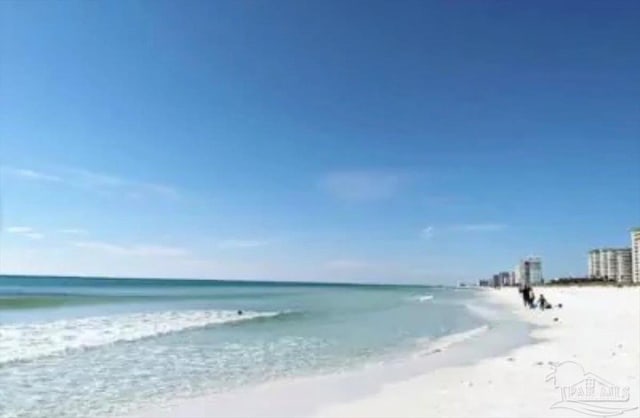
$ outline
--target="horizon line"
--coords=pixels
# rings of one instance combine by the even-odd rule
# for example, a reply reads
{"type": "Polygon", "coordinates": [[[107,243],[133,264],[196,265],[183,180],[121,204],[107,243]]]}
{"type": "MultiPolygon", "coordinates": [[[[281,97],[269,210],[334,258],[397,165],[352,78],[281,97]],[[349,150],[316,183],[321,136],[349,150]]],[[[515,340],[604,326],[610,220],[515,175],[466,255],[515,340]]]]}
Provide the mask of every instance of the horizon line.
{"type": "Polygon", "coordinates": [[[409,286],[428,287],[455,288],[456,285],[416,283],[397,283],[375,282],[348,282],[326,281],[311,281],[267,279],[222,279],[202,278],[154,277],[105,276],[83,275],[65,275],[23,274],[0,273],[0,278],[7,278],[11,277],[16,278],[53,279],[58,279],[62,278],[71,279],[87,279],[110,280],[123,280],[174,281],[197,282],[241,283],[264,284],[264,283],[271,284],[316,285],[371,286],[409,286]]]}

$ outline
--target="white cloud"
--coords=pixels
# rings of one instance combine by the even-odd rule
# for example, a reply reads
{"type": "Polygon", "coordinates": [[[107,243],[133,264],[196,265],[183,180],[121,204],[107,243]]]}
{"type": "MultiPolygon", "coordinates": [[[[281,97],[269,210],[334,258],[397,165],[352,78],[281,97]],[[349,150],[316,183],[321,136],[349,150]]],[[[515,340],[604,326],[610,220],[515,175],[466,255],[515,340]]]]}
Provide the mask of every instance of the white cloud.
{"type": "Polygon", "coordinates": [[[12,233],[20,234],[33,232],[33,228],[25,226],[12,226],[6,228],[7,232],[12,233]]]}
{"type": "Polygon", "coordinates": [[[364,201],[388,199],[396,193],[401,183],[402,176],[397,173],[382,171],[362,170],[360,171],[341,171],[329,173],[320,180],[320,187],[327,192],[337,198],[349,201],[364,201]]]}
{"type": "Polygon", "coordinates": [[[44,238],[44,234],[38,232],[31,227],[25,226],[13,226],[11,227],[7,227],[6,230],[7,232],[18,235],[22,237],[34,240],[40,240],[44,238]]]}
{"type": "Polygon", "coordinates": [[[125,246],[106,242],[96,241],[81,241],[72,243],[76,247],[103,252],[114,255],[133,256],[142,256],[147,257],[151,256],[170,257],[180,257],[188,255],[189,251],[185,249],[177,247],[160,246],[154,245],[145,245],[125,246]]]}
{"type": "Polygon", "coordinates": [[[83,169],[71,168],[73,169],[66,169],[67,176],[71,182],[91,188],[117,188],[126,186],[128,181],[120,177],[102,173],[95,172],[83,169]]]}
{"type": "Polygon", "coordinates": [[[505,224],[495,223],[478,223],[476,224],[460,224],[452,226],[451,229],[456,231],[471,232],[488,232],[504,230],[507,226],[505,224]]]}
{"type": "Polygon", "coordinates": [[[3,167],[3,171],[13,176],[36,181],[53,182],[62,182],[62,178],[57,176],[45,173],[38,171],[28,169],[8,167],[3,167]]]}
{"type": "Polygon", "coordinates": [[[463,264],[447,261],[444,272],[421,258],[413,262],[409,259],[382,259],[378,257],[366,258],[339,256],[315,259],[311,253],[308,257],[293,255],[287,259],[276,259],[258,254],[244,254],[240,257],[200,258],[197,253],[180,256],[168,256],[164,254],[183,254],[184,250],[171,247],[135,246],[103,241],[90,241],[78,242],[81,246],[59,244],[52,242],[47,246],[41,245],[28,247],[6,245],[3,249],[3,261],[0,265],[0,273],[9,274],[72,275],[82,276],[184,278],[252,280],[271,279],[301,281],[310,281],[399,283],[454,282],[465,278],[463,272],[461,277],[451,276],[448,271],[452,265],[463,269],[463,264]]]}
{"type": "Polygon", "coordinates": [[[49,247],[12,248],[8,246],[3,249],[2,263],[0,263],[0,272],[4,274],[35,274],[42,275],[123,277],[186,278],[220,278],[216,260],[201,260],[190,256],[180,257],[154,256],[145,257],[135,256],[127,257],[96,250],[83,249],[71,246],[53,245],[49,247]],[[120,262],[115,262],[116,256],[120,262]]]}
{"type": "Polygon", "coordinates": [[[269,244],[270,242],[266,240],[252,239],[227,239],[229,240],[224,240],[218,243],[219,248],[251,248],[264,246],[269,244]]]}
{"type": "Polygon", "coordinates": [[[177,190],[171,186],[155,183],[132,180],[108,174],[100,173],[83,169],[72,168],[64,170],[67,174],[66,179],[70,184],[96,190],[118,191],[131,197],[139,198],[146,195],[151,195],[169,198],[176,198],[180,195],[177,190]]]}
{"type": "Polygon", "coordinates": [[[428,240],[432,238],[434,233],[434,227],[432,226],[428,226],[422,229],[420,234],[423,239],[428,240]]]}
{"type": "Polygon", "coordinates": [[[37,181],[62,183],[68,186],[79,187],[91,190],[105,192],[112,192],[131,197],[140,198],[146,196],[152,196],[175,199],[179,197],[179,192],[174,188],[167,185],[151,182],[133,180],[109,174],[100,173],[83,169],[75,168],[69,168],[57,170],[55,174],[38,171],[30,169],[9,167],[4,166],[1,170],[12,176],[37,181]]]}

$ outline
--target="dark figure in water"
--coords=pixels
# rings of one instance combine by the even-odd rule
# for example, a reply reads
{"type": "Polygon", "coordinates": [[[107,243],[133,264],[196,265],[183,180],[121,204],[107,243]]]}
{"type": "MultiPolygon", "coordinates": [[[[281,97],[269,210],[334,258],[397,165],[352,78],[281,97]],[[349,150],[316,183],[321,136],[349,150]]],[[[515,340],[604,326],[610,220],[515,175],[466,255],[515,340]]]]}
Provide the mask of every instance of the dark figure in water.
{"type": "Polygon", "coordinates": [[[239,315],[243,315],[243,311],[242,310],[238,310],[237,313],[239,315]]]}

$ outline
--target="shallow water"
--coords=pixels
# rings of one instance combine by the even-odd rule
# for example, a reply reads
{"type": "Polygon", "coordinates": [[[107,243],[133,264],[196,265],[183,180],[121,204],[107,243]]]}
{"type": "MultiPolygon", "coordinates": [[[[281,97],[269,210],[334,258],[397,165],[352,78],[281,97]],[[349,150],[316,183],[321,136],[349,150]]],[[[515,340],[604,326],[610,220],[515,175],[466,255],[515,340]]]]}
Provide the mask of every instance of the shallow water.
{"type": "Polygon", "coordinates": [[[482,329],[492,319],[468,309],[480,303],[476,292],[415,286],[373,286],[318,284],[179,281],[175,280],[129,280],[1,277],[0,282],[0,388],[0,415],[9,417],[70,416],[123,414],[128,410],[175,397],[189,397],[204,393],[220,392],[286,377],[307,376],[356,368],[367,364],[392,361],[408,353],[423,353],[429,342],[451,334],[482,329]]]}

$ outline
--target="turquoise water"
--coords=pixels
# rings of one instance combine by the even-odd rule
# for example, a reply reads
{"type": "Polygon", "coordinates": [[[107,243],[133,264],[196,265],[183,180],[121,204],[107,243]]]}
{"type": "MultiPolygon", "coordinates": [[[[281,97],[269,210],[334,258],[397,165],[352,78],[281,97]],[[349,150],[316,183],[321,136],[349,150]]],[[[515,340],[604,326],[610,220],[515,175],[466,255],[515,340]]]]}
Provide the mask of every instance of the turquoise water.
{"type": "Polygon", "coordinates": [[[371,363],[390,361],[407,353],[423,350],[429,342],[448,335],[476,329],[488,322],[468,308],[479,300],[474,291],[416,286],[379,286],[289,283],[90,279],[84,278],[29,278],[0,276],[0,416],[15,417],[113,415],[169,399],[222,391],[282,378],[329,373],[361,367],[371,363]]]}

